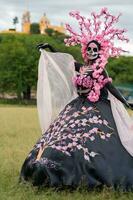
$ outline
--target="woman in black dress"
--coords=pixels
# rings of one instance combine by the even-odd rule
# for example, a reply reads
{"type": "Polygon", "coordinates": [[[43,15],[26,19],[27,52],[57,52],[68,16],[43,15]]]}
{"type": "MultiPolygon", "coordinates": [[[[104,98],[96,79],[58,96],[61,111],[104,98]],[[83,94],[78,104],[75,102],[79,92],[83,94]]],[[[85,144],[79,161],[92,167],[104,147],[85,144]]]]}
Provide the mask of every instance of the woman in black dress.
{"type": "MultiPolygon", "coordinates": [[[[110,94],[117,100],[118,105],[122,103],[126,106],[130,108],[129,104],[116,88],[112,84],[105,69],[102,70],[100,74],[106,80],[98,92],[98,100],[96,95],[95,98],[88,98],[94,82],[96,84],[97,78],[94,74],[94,65],[101,56],[102,44],[97,40],[92,39],[86,44],[86,52],[85,63],[84,65],[74,62],[75,70],[77,73],[73,81],[77,89],[78,96],[66,105],[55,120],[49,125],[48,129],[44,132],[27,157],[21,169],[21,180],[32,182],[33,185],[38,186],[42,185],[47,186],[63,187],[68,186],[73,187],[77,187],[84,183],[89,188],[100,187],[104,185],[115,188],[119,188],[126,190],[133,188],[133,163],[132,150],[126,146],[121,138],[121,132],[117,124],[115,115],[112,110],[110,94]]],[[[52,52],[54,49],[48,44],[42,44],[37,47],[42,49],[49,48],[52,52]]],[[[48,53],[51,55],[57,53],[48,53]]],[[[133,130],[131,130],[131,131],[133,135],[133,130]]]]}

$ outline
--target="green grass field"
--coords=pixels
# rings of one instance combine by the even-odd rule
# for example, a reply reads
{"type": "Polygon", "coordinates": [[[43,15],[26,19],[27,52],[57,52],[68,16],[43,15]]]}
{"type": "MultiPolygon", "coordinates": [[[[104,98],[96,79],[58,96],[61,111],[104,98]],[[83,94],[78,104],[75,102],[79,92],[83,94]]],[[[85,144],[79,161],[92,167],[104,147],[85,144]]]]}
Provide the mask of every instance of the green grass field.
{"type": "Polygon", "coordinates": [[[59,199],[66,200],[107,200],[105,199],[111,200],[118,199],[122,200],[133,199],[133,193],[125,193],[112,191],[111,189],[106,188],[101,191],[93,191],[89,192],[86,190],[77,189],[76,191],[71,192],[67,190],[63,191],[57,191],[50,189],[45,188],[41,189],[36,188],[29,185],[20,184],[18,181],[19,179],[19,175],[22,163],[30,150],[40,136],[41,133],[38,120],[37,111],[35,107],[29,106],[25,107],[21,106],[0,105],[0,200],[61,200],[59,199]]]}

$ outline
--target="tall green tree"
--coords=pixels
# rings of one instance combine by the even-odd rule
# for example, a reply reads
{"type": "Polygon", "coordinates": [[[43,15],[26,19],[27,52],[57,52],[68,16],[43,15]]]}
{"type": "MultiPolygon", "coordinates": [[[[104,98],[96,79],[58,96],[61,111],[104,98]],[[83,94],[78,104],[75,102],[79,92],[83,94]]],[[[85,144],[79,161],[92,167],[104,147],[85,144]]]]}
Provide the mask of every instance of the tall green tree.
{"type": "Polygon", "coordinates": [[[45,29],[45,33],[49,36],[52,36],[54,32],[54,30],[50,28],[46,28],[48,29],[45,29]]]}
{"type": "Polygon", "coordinates": [[[30,26],[30,33],[33,34],[40,34],[40,31],[39,24],[34,22],[34,24],[33,22],[30,26]]]}
{"type": "Polygon", "coordinates": [[[23,98],[22,97],[23,85],[23,71],[25,67],[26,63],[25,56],[26,56],[26,52],[25,49],[21,43],[17,41],[13,41],[13,43],[9,42],[10,43],[4,43],[4,45],[0,45],[0,87],[2,92],[6,91],[7,92],[16,92],[19,99],[23,98]]]}
{"type": "Polygon", "coordinates": [[[19,22],[18,17],[16,15],[13,19],[13,24],[15,27],[16,30],[16,26],[19,22]]]}
{"type": "Polygon", "coordinates": [[[110,59],[108,66],[108,68],[107,66],[110,75],[113,79],[115,84],[124,83],[132,83],[133,85],[133,57],[129,56],[120,56],[122,57],[110,59]]]}

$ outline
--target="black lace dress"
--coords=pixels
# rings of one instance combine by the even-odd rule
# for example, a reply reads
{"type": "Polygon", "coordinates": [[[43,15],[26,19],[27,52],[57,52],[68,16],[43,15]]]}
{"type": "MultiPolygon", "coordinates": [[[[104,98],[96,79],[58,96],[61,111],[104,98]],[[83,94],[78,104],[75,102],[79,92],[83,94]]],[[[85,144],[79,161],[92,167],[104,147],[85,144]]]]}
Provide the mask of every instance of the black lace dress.
{"type": "Polygon", "coordinates": [[[57,119],[53,122],[45,133],[41,137],[28,155],[22,167],[20,177],[22,181],[30,181],[34,185],[38,186],[42,185],[46,186],[65,187],[65,186],[76,187],[84,184],[89,188],[100,187],[104,185],[114,187],[112,188],[132,189],[133,185],[133,159],[121,144],[111,109],[110,102],[107,98],[108,94],[107,89],[111,92],[124,103],[127,104],[125,100],[115,88],[109,82],[101,91],[101,95],[98,102],[94,103],[90,102],[86,97],[87,96],[81,94],[67,105],[65,107],[59,115],[57,119]]]}

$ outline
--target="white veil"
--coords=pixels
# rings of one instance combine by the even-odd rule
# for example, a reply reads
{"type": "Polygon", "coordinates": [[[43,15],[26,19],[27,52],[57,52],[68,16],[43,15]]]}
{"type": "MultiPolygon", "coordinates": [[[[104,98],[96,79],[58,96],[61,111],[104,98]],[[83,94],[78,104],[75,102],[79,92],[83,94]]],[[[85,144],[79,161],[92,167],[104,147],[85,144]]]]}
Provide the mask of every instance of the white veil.
{"type": "Polygon", "coordinates": [[[74,76],[75,72],[74,59],[70,54],[62,53],[58,53],[48,52],[44,50],[41,50],[41,54],[39,62],[38,70],[38,74],[37,95],[37,106],[42,133],[47,130],[50,124],[69,101],[76,97],[75,87],[73,86],[72,81],[72,76],[74,76]]]}
{"type": "Polygon", "coordinates": [[[122,144],[131,156],[133,156],[133,122],[130,117],[123,104],[108,91],[109,97],[111,104],[112,113],[115,121],[119,136],[120,139],[122,144]]]}

